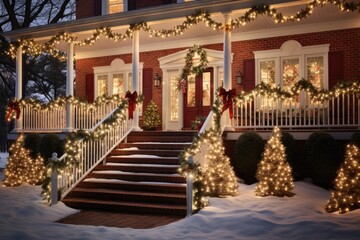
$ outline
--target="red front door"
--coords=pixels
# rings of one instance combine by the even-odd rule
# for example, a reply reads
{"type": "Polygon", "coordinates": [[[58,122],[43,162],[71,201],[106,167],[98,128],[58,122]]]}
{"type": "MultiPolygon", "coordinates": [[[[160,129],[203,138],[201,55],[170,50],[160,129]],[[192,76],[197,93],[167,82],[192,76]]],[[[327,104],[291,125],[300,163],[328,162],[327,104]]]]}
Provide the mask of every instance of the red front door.
{"type": "Polygon", "coordinates": [[[208,68],[201,74],[197,76],[191,74],[188,78],[187,88],[187,92],[184,96],[184,128],[190,128],[193,121],[198,117],[207,117],[211,109],[213,102],[213,68],[208,68]]]}

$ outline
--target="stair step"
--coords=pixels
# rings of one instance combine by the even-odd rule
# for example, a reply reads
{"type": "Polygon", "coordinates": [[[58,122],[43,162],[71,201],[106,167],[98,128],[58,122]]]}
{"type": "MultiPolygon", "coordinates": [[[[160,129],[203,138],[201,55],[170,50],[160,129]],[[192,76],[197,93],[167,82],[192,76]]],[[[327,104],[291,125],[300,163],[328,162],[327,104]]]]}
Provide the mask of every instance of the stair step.
{"type": "Polygon", "coordinates": [[[177,215],[186,216],[186,205],[176,205],[158,204],[144,203],[124,202],[114,201],[98,200],[78,198],[68,198],[63,200],[66,205],[73,208],[82,209],[95,209],[102,210],[117,211],[135,213],[139,213],[172,215],[177,215]]]}
{"type": "Polygon", "coordinates": [[[186,193],[186,184],[166,183],[162,184],[146,183],[133,182],[121,181],[89,181],[89,179],[78,184],[77,187],[81,188],[100,189],[98,188],[105,189],[121,190],[132,191],[137,191],[163,193],[186,193]]]}
{"type": "Polygon", "coordinates": [[[175,143],[157,142],[153,142],[155,143],[149,142],[136,142],[132,143],[122,143],[118,145],[117,149],[135,147],[142,150],[155,150],[153,149],[160,150],[184,150],[186,147],[190,146],[191,143],[175,143]]]}
{"type": "Polygon", "coordinates": [[[149,155],[154,156],[171,157],[175,157],[179,156],[180,152],[179,150],[127,150],[119,149],[115,148],[110,154],[110,156],[117,155],[149,155]]]}
{"type": "Polygon", "coordinates": [[[124,172],[108,171],[103,172],[103,171],[99,172],[93,171],[87,175],[86,179],[90,178],[103,179],[115,179],[128,181],[145,182],[160,182],[181,183],[186,183],[185,178],[184,178],[177,174],[177,175],[160,174],[138,173],[128,173],[124,172]]]}
{"type": "Polygon", "coordinates": [[[139,156],[137,157],[136,155],[132,156],[117,156],[113,155],[115,156],[109,156],[105,159],[107,163],[113,162],[111,163],[131,163],[136,164],[134,163],[145,164],[164,164],[175,165],[179,165],[179,158],[177,157],[158,157],[154,156],[154,158],[139,156]]]}
{"type": "Polygon", "coordinates": [[[98,165],[95,169],[95,171],[106,170],[113,170],[129,172],[140,173],[152,173],[169,174],[173,174],[177,173],[177,172],[179,165],[161,165],[157,166],[148,164],[148,165],[137,164],[139,165],[133,164],[129,165],[127,164],[123,165],[121,164],[117,165],[113,165],[108,163],[109,164],[103,165],[98,165]]]}
{"type": "Polygon", "coordinates": [[[100,189],[79,188],[75,188],[66,198],[81,198],[102,200],[123,201],[139,202],[148,203],[164,203],[170,205],[186,204],[186,194],[173,193],[139,192],[130,191],[122,190],[100,189]]]}

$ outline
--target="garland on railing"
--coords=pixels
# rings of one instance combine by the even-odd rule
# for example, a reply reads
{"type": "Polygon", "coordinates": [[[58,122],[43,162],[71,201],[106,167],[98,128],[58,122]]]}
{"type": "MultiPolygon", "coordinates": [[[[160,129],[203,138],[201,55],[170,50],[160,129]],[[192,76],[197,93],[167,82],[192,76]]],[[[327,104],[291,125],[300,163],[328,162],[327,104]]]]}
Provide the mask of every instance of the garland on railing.
{"type": "Polygon", "coordinates": [[[196,211],[208,205],[208,201],[205,197],[205,186],[203,182],[203,177],[204,173],[202,168],[199,163],[189,163],[188,160],[190,156],[193,156],[200,152],[201,147],[205,142],[209,142],[211,138],[217,137],[220,133],[220,128],[221,112],[222,104],[218,97],[219,90],[218,88],[216,95],[217,96],[215,100],[212,108],[213,114],[213,123],[214,127],[200,134],[195,136],[192,144],[181,153],[179,157],[180,161],[180,166],[178,170],[181,176],[185,177],[189,174],[192,174],[193,179],[194,199],[194,206],[196,211]]]}
{"type": "MultiPolygon", "coordinates": [[[[50,176],[52,171],[56,171],[60,173],[64,171],[68,168],[79,165],[81,150],[79,143],[82,139],[85,143],[90,140],[99,140],[103,138],[109,132],[114,128],[122,124],[126,119],[126,110],[128,106],[128,100],[122,99],[119,105],[114,113],[109,117],[100,125],[93,131],[89,131],[81,129],[69,134],[66,139],[65,148],[65,152],[66,158],[61,161],[51,161],[47,166],[47,177],[44,182],[42,186],[42,194],[45,200],[50,201],[51,186],[50,183],[50,176]]],[[[143,95],[141,95],[136,100],[137,104],[141,104],[143,100],[143,95]]]]}
{"type": "Polygon", "coordinates": [[[131,24],[124,34],[118,33],[114,33],[110,27],[101,27],[95,30],[92,35],[82,40],[77,40],[77,37],[71,35],[71,34],[62,32],[51,37],[50,40],[42,44],[35,43],[34,39],[22,39],[10,44],[10,47],[7,53],[10,57],[15,58],[18,47],[22,47],[23,52],[33,56],[37,56],[45,52],[62,60],[66,59],[65,54],[54,47],[62,41],[69,43],[73,43],[78,46],[85,46],[92,45],[98,40],[100,36],[104,36],[115,42],[122,40],[126,40],[132,37],[134,31],[138,31],[141,29],[149,33],[150,37],[157,37],[166,38],[171,36],[182,35],[184,31],[189,29],[201,22],[205,23],[207,27],[209,27],[215,30],[223,30],[228,31],[231,29],[238,28],[254,20],[260,15],[266,15],[273,18],[275,23],[282,23],[300,21],[304,19],[313,13],[313,9],[317,7],[322,7],[327,4],[331,4],[337,6],[341,11],[352,12],[356,11],[360,12],[360,3],[352,2],[347,2],[339,0],[315,0],[305,5],[305,8],[298,10],[295,15],[286,15],[277,12],[277,9],[268,5],[257,5],[252,7],[242,15],[232,20],[230,24],[224,24],[216,21],[211,17],[209,13],[199,10],[195,13],[189,16],[186,16],[186,20],[182,23],[169,29],[155,30],[150,27],[146,22],[131,24]]]}
{"type": "Polygon", "coordinates": [[[93,111],[99,106],[103,104],[113,103],[118,104],[123,100],[120,96],[116,94],[111,96],[107,96],[105,95],[97,97],[95,101],[92,103],[87,102],[86,100],[82,100],[76,97],[71,96],[65,97],[60,97],[54,100],[47,103],[43,103],[36,99],[14,99],[8,104],[7,111],[6,119],[9,121],[16,117],[20,114],[20,108],[28,106],[35,110],[45,110],[45,111],[54,109],[59,108],[65,107],[66,103],[70,103],[73,106],[78,106],[84,108],[88,111],[93,111]],[[16,116],[14,113],[15,110],[16,116]]]}
{"type": "Polygon", "coordinates": [[[238,105],[243,103],[248,100],[253,99],[258,95],[274,99],[293,99],[294,97],[299,95],[302,90],[308,93],[311,101],[315,103],[321,103],[330,99],[334,97],[337,97],[342,94],[351,93],[358,95],[360,94],[360,82],[340,82],[334,86],[331,90],[321,89],[317,89],[309,80],[302,79],[292,87],[290,91],[284,90],[279,87],[274,87],[270,84],[267,84],[263,82],[255,86],[254,90],[247,92],[241,91],[235,99],[238,105]]]}

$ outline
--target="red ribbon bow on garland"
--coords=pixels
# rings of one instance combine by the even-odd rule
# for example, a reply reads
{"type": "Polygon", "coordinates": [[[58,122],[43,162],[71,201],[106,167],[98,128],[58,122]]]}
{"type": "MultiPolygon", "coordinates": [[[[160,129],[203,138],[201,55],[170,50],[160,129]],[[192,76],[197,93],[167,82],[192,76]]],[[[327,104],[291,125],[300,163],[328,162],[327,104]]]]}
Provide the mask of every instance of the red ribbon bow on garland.
{"type": "Polygon", "coordinates": [[[126,99],[127,97],[128,103],[128,109],[129,119],[133,119],[133,112],[134,112],[136,108],[137,98],[138,96],[136,91],[135,90],[132,94],[130,91],[127,91],[125,97],[126,99]]]}
{"type": "Polygon", "coordinates": [[[226,91],[222,86],[219,91],[219,96],[222,97],[223,105],[221,115],[225,110],[229,109],[229,114],[231,120],[233,117],[233,98],[236,97],[236,89],[233,89],[226,91]]]}
{"type": "Polygon", "coordinates": [[[5,118],[7,122],[11,121],[13,114],[14,110],[16,114],[15,116],[17,120],[18,119],[19,119],[21,111],[20,109],[20,105],[19,102],[15,101],[8,103],[7,112],[7,114],[5,118]]]}

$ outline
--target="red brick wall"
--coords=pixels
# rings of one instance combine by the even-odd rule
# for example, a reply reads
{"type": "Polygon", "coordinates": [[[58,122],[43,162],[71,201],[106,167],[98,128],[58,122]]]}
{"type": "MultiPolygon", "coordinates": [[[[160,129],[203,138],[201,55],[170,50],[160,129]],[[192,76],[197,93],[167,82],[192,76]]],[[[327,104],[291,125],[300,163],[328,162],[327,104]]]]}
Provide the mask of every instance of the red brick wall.
{"type": "MultiPolygon", "coordinates": [[[[254,58],[253,51],[273,49],[278,49],[286,40],[296,40],[303,46],[322,44],[330,44],[330,51],[343,51],[344,55],[344,75],[347,80],[360,80],[360,28],[357,29],[343,30],[315,33],[260,39],[235,42],[232,43],[232,50],[234,57],[232,67],[232,85],[239,90],[243,87],[236,84],[236,74],[239,70],[243,72],[243,63],[244,59],[254,58]]],[[[76,63],[77,74],[76,79],[76,95],[84,97],[86,94],[86,89],[85,80],[86,74],[93,73],[92,67],[103,66],[110,65],[114,58],[120,58],[126,63],[131,63],[131,54],[120,55],[77,60],[76,63]]],[[[172,49],[159,51],[144,52],[140,53],[140,62],[144,63],[144,68],[152,68],[154,77],[157,74],[162,77],[162,73],[157,59],[182,50],[185,48],[172,49]]],[[[152,93],[154,102],[158,105],[160,113],[162,112],[162,88],[153,86],[152,93]]],[[[216,50],[222,50],[222,44],[204,45],[203,47],[216,50]]]]}
{"type": "Polygon", "coordinates": [[[77,0],[76,3],[76,18],[79,19],[94,16],[95,14],[95,1],[102,1],[100,0],[77,0]]]}

